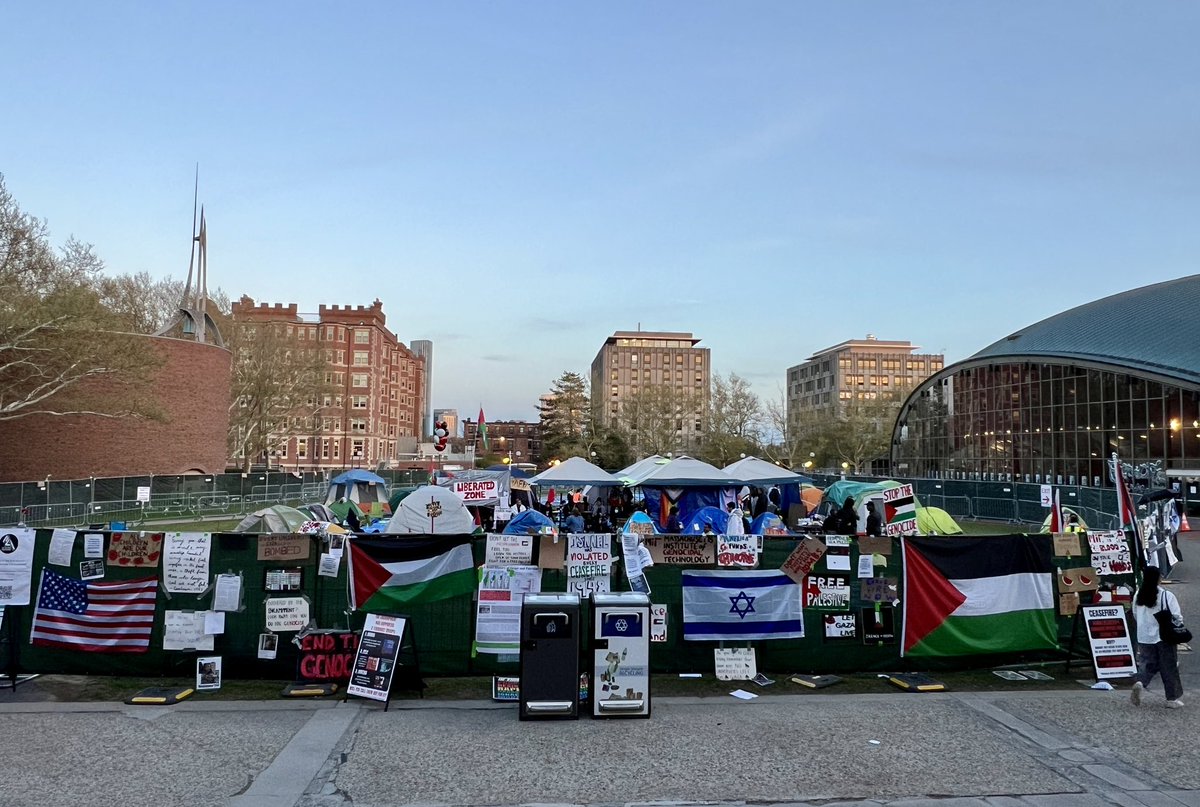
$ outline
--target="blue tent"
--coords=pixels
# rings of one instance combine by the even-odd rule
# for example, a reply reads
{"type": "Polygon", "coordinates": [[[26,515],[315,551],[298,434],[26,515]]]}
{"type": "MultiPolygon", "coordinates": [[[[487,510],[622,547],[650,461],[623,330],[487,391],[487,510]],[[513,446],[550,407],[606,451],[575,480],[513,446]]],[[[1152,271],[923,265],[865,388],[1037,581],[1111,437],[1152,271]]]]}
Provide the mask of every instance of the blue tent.
{"type": "Polygon", "coordinates": [[[500,471],[507,470],[511,471],[511,478],[516,479],[528,479],[533,475],[522,469],[512,465],[502,464],[497,464],[489,466],[485,470],[494,471],[500,471]]]}
{"type": "Polygon", "coordinates": [[[756,535],[788,533],[788,531],[784,522],[778,515],[770,513],[762,513],[752,521],[750,533],[756,535]]]}
{"type": "Polygon", "coordinates": [[[353,502],[372,517],[378,517],[391,512],[388,497],[388,485],[385,479],[371,472],[360,469],[354,469],[341,474],[331,480],[324,503],[328,505],[343,499],[353,502]]]}
{"type": "Polygon", "coordinates": [[[351,482],[362,482],[380,484],[386,484],[386,480],[378,475],[368,471],[359,469],[354,469],[343,473],[331,480],[331,484],[345,484],[351,482]]]}
{"type": "Polygon", "coordinates": [[[635,511],[628,520],[623,530],[625,532],[637,532],[638,530],[632,529],[630,525],[637,524],[649,524],[653,529],[653,533],[660,533],[661,531],[657,524],[650,516],[645,513],[640,511],[635,511]]]}
{"type": "Polygon", "coordinates": [[[552,520],[543,514],[533,509],[529,509],[512,517],[502,532],[506,534],[525,534],[546,532],[547,527],[551,533],[557,531],[552,520]]]}
{"type": "Polygon", "coordinates": [[[717,507],[707,506],[695,511],[684,526],[681,534],[688,535],[696,535],[703,534],[706,526],[710,527],[712,532],[718,534],[725,534],[729,516],[728,512],[724,511],[717,507]]]}

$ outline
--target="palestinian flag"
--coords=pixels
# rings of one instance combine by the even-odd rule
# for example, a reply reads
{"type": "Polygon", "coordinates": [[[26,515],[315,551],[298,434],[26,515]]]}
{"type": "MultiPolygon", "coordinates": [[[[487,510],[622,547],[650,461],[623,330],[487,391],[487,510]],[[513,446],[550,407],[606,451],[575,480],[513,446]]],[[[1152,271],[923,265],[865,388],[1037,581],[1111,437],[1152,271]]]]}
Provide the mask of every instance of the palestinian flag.
{"type": "Polygon", "coordinates": [[[411,538],[376,538],[352,537],[347,541],[349,548],[349,579],[352,607],[356,610],[384,613],[414,604],[425,603],[473,593],[477,589],[470,534],[411,538]]]}
{"type": "Polygon", "coordinates": [[[904,574],[903,628],[902,655],[924,657],[987,654],[1058,648],[1052,581],[1052,545],[1050,535],[1015,535],[988,537],[907,537],[902,539],[904,574]]]}
{"type": "Polygon", "coordinates": [[[487,433],[487,424],[482,406],[480,407],[478,418],[478,433],[481,439],[483,452],[487,452],[489,449],[489,443],[487,433]]]}

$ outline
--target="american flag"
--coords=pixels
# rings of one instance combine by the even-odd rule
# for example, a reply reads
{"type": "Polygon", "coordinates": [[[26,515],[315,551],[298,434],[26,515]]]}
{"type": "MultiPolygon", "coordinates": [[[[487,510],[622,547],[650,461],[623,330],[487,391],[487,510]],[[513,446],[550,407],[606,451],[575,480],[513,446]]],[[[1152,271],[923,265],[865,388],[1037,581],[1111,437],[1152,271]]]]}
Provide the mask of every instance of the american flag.
{"type": "Polygon", "coordinates": [[[32,626],[31,643],[35,645],[99,652],[117,652],[140,653],[148,650],[154,618],[158,582],[156,578],[109,582],[87,582],[70,578],[44,568],[32,626]]]}

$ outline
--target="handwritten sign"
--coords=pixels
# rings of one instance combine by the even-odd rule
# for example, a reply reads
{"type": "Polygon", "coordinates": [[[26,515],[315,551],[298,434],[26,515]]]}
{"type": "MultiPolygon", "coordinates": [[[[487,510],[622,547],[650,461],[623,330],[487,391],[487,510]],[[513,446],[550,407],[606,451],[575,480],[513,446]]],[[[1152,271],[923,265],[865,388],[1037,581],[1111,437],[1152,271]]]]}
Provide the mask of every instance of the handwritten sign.
{"type": "Polygon", "coordinates": [[[650,641],[654,643],[661,643],[668,641],[668,614],[667,605],[663,604],[652,604],[650,610],[650,641]]]}
{"type": "Polygon", "coordinates": [[[488,534],[486,548],[486,565],[522,565],[532,563],[533,539],[530,535],[510,534],[488,534]]]}
{"type": "Polygon", "coordinates": [[[655,534],[655,530],[653,522],[648,520],[644,521],[636,521],[631,519],[626,525],[624,529],[625,532],[641,535],[651,535],[655,534]]]}
{"type": "Polygon", "coordinates": [[[307,682],[335,682],[344,684],[349,681],[353,667],[357,637],[355,633],[346,631],[331,631],[310,633],[300,637],[300,652],[298,657],[297,680],[307,682]]]}
{"type": "Polygon", "coordinates": [[[802,585],[804,596],[805,607],[824,608],[845,608],[849,606],[850,592],[848,578],[839,576],[807,576],[802,585]]]}
{"type": "Polygon", "coordinates": [[[1128,551],[1128,546],[1122,532],[1118,531],[1102,531],[1100,532],[1089,532],[1087,536],[1091,553],[1112,553],[1128,551]]]}
{"type": "Polygon", "coordinates": [[[789,577],[798,584],[803,584],[804,579],[825,553],[826,547],[821,540],[814,538],[809,538],[801,541],[781,566],[781,570],[789,577]]]}
{"type": "Polygon", "coordinates": [[[827,614],[823,620],[825,639],[854,639],[857,634],[857,627],[855,614],[851,613],[827,614]]]}
{"type": "Polygon", "coordinates": [[[758,536],[733,536],[723,535],[716,538],[717,548],[717,566],[730,567],[753,568],[758,564],[758,536]]]}
{"type": "Polygon", "coordinates": [[[109,549],[107,557],[108,565],[135,568],[154,568],[158,566],[162,548],[163,534],[159,533],[155,534],[125,532],[113,534],[109,543],[109,549]]]}
{"type": "Polygon", "coordinates": [[[285,598],[269,598],[265,601],[266,621],[266,630],[273,632],[292,632],[304,629],[310,622],[308,601],[300,597],[287,597],[285,598]]]}
{"type": "Polygon", "coordinates": [[[494,480],[468,481],[455,481],[450,489],[467,504],[480,503],[498,498],[498,481],[494,480]]]}
{"type": "Polygon", "coordinates": [[[868,578],[861,581],[861,598],[864,602],[875,603],[891,603],[897,600],[897,578],[868,578]]]}
{"type": "Polygon", "coordinates": [[[1052,535],[1053,547],[1053,555],[1059,557],[1070,557],[1082,555],[1079,533],[1056,533],[1052,535]]]}
{"type": "Polygon", "coordinates": [[[205,625],[206,611],[165,610],[164,613],[163,650],[201,650],[212,651],[214,647],[214,635],[205,633],[205,625]]]}
{"type": "Polygon", "coordinates": [[[715,540],[713,536],[677,536],[646,534],[643,540],[644,545],[650,552],[651,556],[656,564],[671,565],[712,565],[715,561],[715,540]]]}
{"type": "Polygon", "coordinates": [[[282,535],[263,535],[258,537],[257,552],[257,560],[264,561],[309,560],[311,539],[302,536],[282,535]]]}
{"type": "Polygon", "coordinates": [[[1131,554],[1127,548],[1114,552],[1091,553],[1090,561],[1099,576],[1112,575],[1133,574],[1133,568],[1131,554]]]}
{"type": "Polygon", "coordinates": [[[568,579],[567,593],[579,593],[581,598],[586,597],[592,593],[604,593],[610,591],[610,579],[612,559],[611,540],[609,534],[572,534],[567,536],[566,566],[568,579]]]}
{"type": "Polygon", "coordinates": [[[163,563],[163,577],[166,590],[171,593],[189,593],[198,594],[204,592],[209,586],[209,562],[211,546],[211,535],[206,533],[168,533],[165,537],[163,563]]]}
{"type": "Polygon", "coordinates": [[[916,532],[918,530],[914,491],[912,484],[905,484],[894,488],[883,490],[885,534],[889,536],[902,535],[916,532]]]}
{"type": "Polygon", "coordinates": [[[718,680],[752,680],[757,674],[755,648],[715,648],[714,652],[715,672],[718,680]]]}

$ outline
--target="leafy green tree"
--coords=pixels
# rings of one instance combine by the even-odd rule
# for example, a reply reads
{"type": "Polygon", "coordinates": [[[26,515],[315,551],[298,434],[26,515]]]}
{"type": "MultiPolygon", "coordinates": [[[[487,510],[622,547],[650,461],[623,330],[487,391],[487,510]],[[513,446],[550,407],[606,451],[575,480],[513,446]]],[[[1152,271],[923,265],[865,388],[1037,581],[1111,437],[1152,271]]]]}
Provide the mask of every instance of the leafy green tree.
{"type": "Polygon", "coordinates": [[[751,389],[747,381],[731,372],[726,378],[716,373],[712,378],[707,419],[708,429],[701,447],[698,452],[700,457],[719,467],[724,467],[744,454],[748,455],[760,453],[764,430],[765,416],[760,399],[751,389]]]}
{"type": "Polygon", "coordinates": [[[590,399],[587,381],[577,373],[566,370],[553,384],[550,392],[538,406],[540,417],[542,448],[542,458],[547,461],[578,456],[589,458],[594,434],[590,399]]]}

